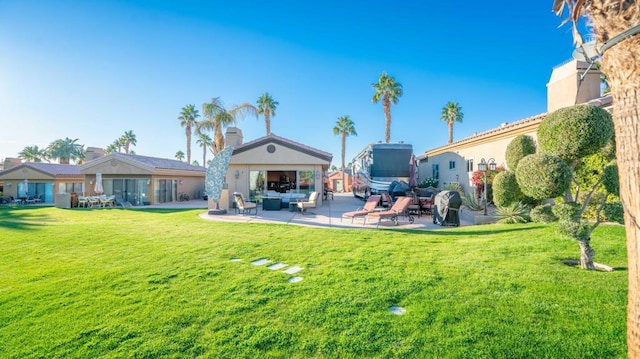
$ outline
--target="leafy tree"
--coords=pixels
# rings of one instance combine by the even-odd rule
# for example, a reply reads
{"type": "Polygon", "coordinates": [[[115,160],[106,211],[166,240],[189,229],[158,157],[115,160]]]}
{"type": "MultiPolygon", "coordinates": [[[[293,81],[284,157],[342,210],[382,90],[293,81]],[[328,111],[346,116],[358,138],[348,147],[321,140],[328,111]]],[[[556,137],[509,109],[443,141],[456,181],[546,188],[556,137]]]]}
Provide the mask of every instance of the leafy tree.
{"type": "Polygon", "coordinates": [[[211,138],[208,134],[204,133],[199,133],[198,136],[198,140],[197,138],[196,143],[202,147],[203,151],[203,164],[207,164],[206,157],[207,149],[210,145],[212,143],[212,139],[211,138]]]}
{"type": "Polygon", "coordinates": [[[391,115],[391,105],[397,103],[403,94],[403,89],[400,83],[396,82],[394,78],[389,76],[383,72],[379,77],[378,82],[371,85],[375,91],[371,101],[374,103],[382,102],[383,110],[385,117],[385,142],[390,143],[391,115]]]}
{"type": "Polygon", "coordinates": [[[71,160],[75,161],[78,160],[82,160],[85,158],[85,154],[84,145],[77,144],[78,139],[64,138],[66,139],[59,139],[52,142],[46,149],[47,157],[53,159],[58,159],[60,164],[69,164],[71,160]]]}
{"type": "Polygon", "coordinates": [[[186,138],[187,163],[191,163],[191,139],[193,130],[197,125],[197,118],[200,116],[198,111],[192,103],[182,108],[180,115],[177,120],[180,120],[180,125],[185,128],[185,132],[186,138]]]}
{"type": "Polygon", "coordinates": [[[336,171],[337,169],[338,168],[334,165],[331,166],[331,171],[336,171]]]}
{"type": "Polygon", "coordinates": [[[596,214],[596,222],[592,224],[585,220],[583,216],[588,203],[595,190],[604,183],[604,175],[592,186],[582,205],[578,204],[579,187],[572,191],[572,183],[576,183],[574,170],[584,158],[600,151],[612,141],[614,133],[611,117],[607,111],[598,107],[586,105],[579,105],[554,111],[545,118],[538,128],[537,135],[541,153],[525,156],[519,163],[516,170],[516,178],[521,190],[527,195],[536,199],[542,199],[563,196],[564,204],[557,209],[573,208],[572,212],[562,211],[558,213],[554,212],[559,219],[558,227],[561,234],[577,241],[581,250],[580,267],[588,269],[608,268],[592,261],[595,253],[590,244],[592,231],[600,224],[600,209],[596,214]]]}
{"type": "Polygon", "coordinates": [[[46,151],[43,149],[41,149],[36,145],[32,146],[28,146],[23,149],[18,155],[19,158],[25,161],[30,162],[42,162],[43,159],[46,159],[46,151]]]}
{"type": "Polygon", "coordinates": [[[213,130],[214,134],[214,141],[213,154],[215,155],[224,149],[224,136],[222,130],[225,127],[236,122],[238,116],[249,114],[257,117],[257,109],[253,106],[247,103],[235,106],[229,109],[225,108],[221,98],[217,97],[211,100],[211,102],[203,104],[203,115],[205,119],[198,124],[197,130],[200,134],[205,130],[213,130]]]}
{"type": "Polygon", "coordinates": [[[462,123],[464,115],[461,108],[457,102],[449,102],[443,107],[441,115],[440,120],[446,122],[448,129],[448,143],[453,143],[453,126],[456,121],[462,123]]]}
{"type": "Polygon", "coordinates": [[[505,158],[507,166],[511,171],[515,171],[518,163],[521,159],[530,154],[534,154],[536,151],[536,145],[534,140],[531,136],[525,135],[519,135],[514,138],[507,146],[505,154],[505,158]]]}
{"type": "Polygon", "coordinates": [[[176,152],[174,157],[175,157],[177,160],[182,161],[185,159],[185,153],[180,150],[176,152]]]}
{"type": "Polygon", "coordinates": [[[199,162],[198,161],[194,159],[192,162],[192,165],[195,166],[199,166],[199,162]]]}
{"type": "Polygon", "coordinates": [[[137,143],[136,135],[134,134],[132,130],[128,130],[130,131],[125,131],[125,132],[121,137],[121,142],[124,142],[124,147],[125,153],[129,154],[130,152],[130,146],[133,145],[135,146],[137,143]]]}
{"type": "Polygon", "coordinates": [[[346,144],[346,140],[347,136],[357,136],[357,133],[355,129],[355,125],[348,115],[338,117],[336,124],[333,129],[333,135],[341,135],[341,161],[342,181],[346,186],[345,175],[345,164],[346,144]]]}
{"type": "Polygon", "coordinates": [[[257,100],[257,115],[264,115],[264,117],[266,128],[266,135],[271,134],[270,121],[271,116],[276,116],[275,112],[276,108],[279,104],[279,102],[275,101],[267,91],[257,100]]]}

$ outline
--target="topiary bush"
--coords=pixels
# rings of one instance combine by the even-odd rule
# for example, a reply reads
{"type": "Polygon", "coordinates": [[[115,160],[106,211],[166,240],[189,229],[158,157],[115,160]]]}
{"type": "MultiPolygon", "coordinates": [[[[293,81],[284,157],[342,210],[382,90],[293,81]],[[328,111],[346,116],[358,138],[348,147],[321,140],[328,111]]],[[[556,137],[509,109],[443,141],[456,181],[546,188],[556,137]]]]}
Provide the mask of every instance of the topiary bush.
{"type": "Polygon", "coordinates": [[[494,177],[492,186],[493,192],[493,202],[498,206],[507,206],[511,204],[522,200],[524,196],[517,182],[515,172],[509,171],[504,171],[499,173],[494,177]]]}
{"type": "Polygon", "coordinates": [[[614,135],[614,128],[611,116],[607,111],[599,107],[587,105],[578,105],[557,110],[551,113],[542,121],[537,130],[538,143],[542,152],[557,156],[570,163],[581,158],[594,154],[610,143],[614,135]]]}
{"type": "Polygon", "coordinates": [[[508,145],[506,149],[505,156],[506,163],[508,168],[512,171],[516,169],[519,161],[528,155],[536,153],[536,145],[534,140],[531,136],[523,135],[519,135],[514,138],[508,145]]]}
{"type": "Polygon", "coordinates": [[[555,216],[561,221],[565,221],[572,220],[576,221],[579,220],[581,207],[579,203],[573,202],[568,202],[566,203],[559,203],[552,207],[552,211],[555,216]]]}
{"type": "Polygon", "coordinates": [[[572,176],[571,171],[567,164],[558,157],[542,153],[527,156],[520,161],[516,170],[516,179],[519,187],[524,194],[535,199],[540,200],[559,196],[563,195],[570,185],[572,176]]]}
{"type": "Polygon", "coordinates": [[[533,208],[530,212],[530,217],[533,222],[546,224],[554,222],[558,220],[558,219],[553,213],[551,204],[543,204],[545,205],[540,205],[533,208]]]}
{"type": "Polygon", "coordinates": [[[623,207],[621,202],[617,201],[617,202],[606,203],[603,209],[605,219],[610,222],[615,222],[620,224],[624,224],[624,218],[623,207]]]}
{"type": "Polygon", "coordinates": [[[603,175],[603,184],[607,192],[615,195],[619,197],[619,186],[618,167],[616,161],[612,161],[604,168],[603,175]]]}

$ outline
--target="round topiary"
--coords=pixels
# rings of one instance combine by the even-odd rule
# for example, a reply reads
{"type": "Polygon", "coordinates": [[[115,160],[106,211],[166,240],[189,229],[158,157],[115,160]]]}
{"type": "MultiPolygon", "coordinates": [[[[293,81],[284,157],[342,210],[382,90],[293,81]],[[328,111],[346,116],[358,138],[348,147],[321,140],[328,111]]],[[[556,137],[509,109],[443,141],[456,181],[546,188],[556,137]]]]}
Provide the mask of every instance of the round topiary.
{"type": "Polygon", "coordinates": [[[529,155],[525,157],[520,161],[516,170],[516,179],[520,189],[525,195],[533,198],[539,200],[556,197],[563,195],[570,185],[571,181],[571,171],[567,164],[557,157],[552,155],[542,153],[529,155]]]}
{"type": "Polygon", "coordinates": [[[534,139],[530,136],[526,135],[518,135],[507,146],[505,154],[505,158],[507,166],[511,171],[515,171],[517,167],[518,162],[523,158],[528,155],[536,153],[536,147],[534,139]]]}
{"type": "Polygon", "coordinates": [[[548,115],[541,123],[537,130],[538,143],[542,152],[557,156],[569,163],[581,158],[595,153],[608,144],[614,136],[614,128],[611,116],[607,111],[599,107],[588,105],[578,105],[557,110],[548,115]]]}
{"type": "Polygon", "coordinates": [[[603,172],[603,184],[606,190],[610,193],[619,196],[619,185],[618,168],[616,160],[606,165],[603,172]]]}
{"type": "Polygon", "coordinates": [[[543,223],[547,224],[559,220],[553,213],[551,204],[543,204],[545,205],[540,205],[533,208],[530,213],[530,217],[533,222],[539,223],[543,223]]]}
{"type": "Polygon", "coordinates": [[[495,175],[493,182],[493,201],[497,206],[504,207],[521,200],[524,196],[517,183],[515,172],[509,171],[503,171],[495,175]]]}

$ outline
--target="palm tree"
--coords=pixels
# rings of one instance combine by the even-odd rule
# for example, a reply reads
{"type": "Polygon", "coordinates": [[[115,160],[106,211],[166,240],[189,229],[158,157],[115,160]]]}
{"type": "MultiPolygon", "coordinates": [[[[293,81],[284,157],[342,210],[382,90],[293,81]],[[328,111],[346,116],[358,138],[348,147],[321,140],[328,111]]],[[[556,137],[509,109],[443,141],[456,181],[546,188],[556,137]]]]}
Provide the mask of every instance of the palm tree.
{"type": "Polygon", "coordinates": [[[180,150],[176,152],[175,157],[176,159],[180,161],[184,160],[185,156],[184,152],[183,152],[180,150]]]}
{"type": "Polygon", "coordinates": [[[257,115],[264,115],[265,122],[266,128],[266,135],[271,134],[270,124],[270,120],[271,116],[276,116],[275,112],[276,108],[280,103],[276,101],[266,92],[257,100],[257,115]]]}
{"type": "Polygon", "coordinates": [[[114,142],[111,144],[106,146],[104,150],[105,155],[106,154],[108,154],[113,153],[118,151],[117,147],[114,142]]]}
{"type": "Polygon", "coordinates": [[[28,146],[23,149],[18,155],[19,158],[25,161],[30,162],[42,162],[42,160],[46,158],[46,152],[44,149],[40,149],[37,145],[33,146],[28,146]]]}
{"type": "Polygon", "coordinates": [[[197,126],[197,118],[200,117],[199,112],[195,107],[195,105],[191,104],[182,108],[180,115],[178,118],[180,121],[180,125],[185,128],[185,133],[187,140],[186,150],[187,152],[187,163],[191,163],[191,140],[192,132],[193,128],[197,126]]]}
{"type": "Polygon", "coordinates": [[[391,113],[391,104],[396,105],[403,93],[402,85],[396,82],[394,78],[389,76],[383,72],[380,76],[377,83],[372,84],[375,93],[372,99],[373,104],[382,101],[384,116],[385,114],[385,142],[390,143],[391,113]]]}
{"type": "Polygon", "coordinates": [[[224,147],[224,136],[222,130],[225,127],[236,122],[238,115],[251,114],[257,116],[257,109],[253,106],[247,103],[235,106],[230,109],[226,109],[220,97],[212,98],[212,101],[203,105],[203,115],[205,119],[198,124],[197,131],[200,133],[205,130],[214,130],[214,140],[213,153],[214,155],[220,152],[224,147]]]}
{"type": "Polygon", "coordinates": [[[207,147],[212,143],[212,139],[211,138],[208,134],[204,133],[198,133],[198,138],[195,142],[203,148],[203,166],[207,164],[206,159],[207,147]]]}
{"type": "Polygon", "coordinates": [[[56,140],[49,145],[46,150],[47,156],[52,159],[59,159],[59,164],[69,164],[71,160],[83,160],[85,156],[84,145],[77,144],[78,139],[65,138],[64,140],[60,139],[56,140]]]}
{"type": "MultiPolygon", "coordinates": [[[[587,16],[596,36],[596,43],[601,45],[607,43],[608,48],[604,50],[600,47],[602,54],[602,69],[606,75],[615,108],[612,114],[615,128],[616,152],[620,185],[620,197],[624,207],[624,217],[627,241],[628,269],[627,344],[629,358],[640,358],[640,227],[637,222],[640,216],[640,168],[638,164],[638,148],[640,148],[640,115],[638,111],[640,104],[640,63],[637,59],[637,55],[640,51],[640,37],[637,33],[614,40],[615,36],[635,27],[640,23],[640,14],[638,1],[604,0],[554,0],[553,9],[558,15],[562,15],[566,6],[576,31],[578,18],[587,16]]],[[[581,43],[581,37],[575,30],[576,42],[581,43]]]]}
{"type": "Polygon", "coordinates": [[[462,112],[462,109],[456,101],[456,103],[452,102],[449,102],[443,107],[440,119],[441,121],[445,121],[448,127],[448,142],[449,144],[453,142],[453,128],[454,122],[462,122],[464,115],[462,112]]]}
{"type": "Polygon", "coordinates": [[[336,124],[333,129],[333,135],[341,135],[341,144],[342,148],[341,155],[341,165],[342,178],[343,186],[346,186],[345,177],[345,164],[346,144],[346,140],[347,136],[357,136],[354,123],[347,114],[346,115],[338,118],[336,124]]]}
{"type": "Polygon", "coordinates": [[[134,134],[132,130],[128,130],[130,131],[125,131],[125,132],[122,136],[123,141],[124,139],[124,147],[125,153],[129,154],[130,152],[129,147],[130,149],[130,145],[134,145],[134,147],[137,143],[136,135],[134,134]]]}

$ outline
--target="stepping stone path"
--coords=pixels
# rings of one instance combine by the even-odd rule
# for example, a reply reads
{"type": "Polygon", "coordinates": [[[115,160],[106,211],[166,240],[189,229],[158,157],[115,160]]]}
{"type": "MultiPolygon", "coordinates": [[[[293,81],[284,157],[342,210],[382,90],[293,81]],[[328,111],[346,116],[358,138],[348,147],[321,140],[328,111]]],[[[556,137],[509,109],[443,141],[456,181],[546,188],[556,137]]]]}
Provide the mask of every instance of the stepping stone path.
{"type": "MultiPolygon", "coordinates": [[[[304,268],[297,266],[293,266],[281,272],[292,275],[304,269],[304,268]]],[[[267,267],[268,269],[273,270],[279,270],[288,266],[288,264],[278,262],[267,267]]],[[[267,264],[272,262],[271,260],[264,258],[260,258],[262,259],[255,260],[251,262],[252,265],[259,266],[267,264]]],[[[288,278],[288,283],[294,283],[299,282],[303,280],[303,278],[298,276],[288,278]]],[[[242,260],[239,258],[232,258],[231,261],[234,262],[238,262],[242,260]]]]}
{"type": "Polygon", "coordinates": [[[406,309],[402,307],[398,306],[393,306],[389,308],[389,310],[392,314],[399,315],[403,315],[406,313],[406,309]]]}

